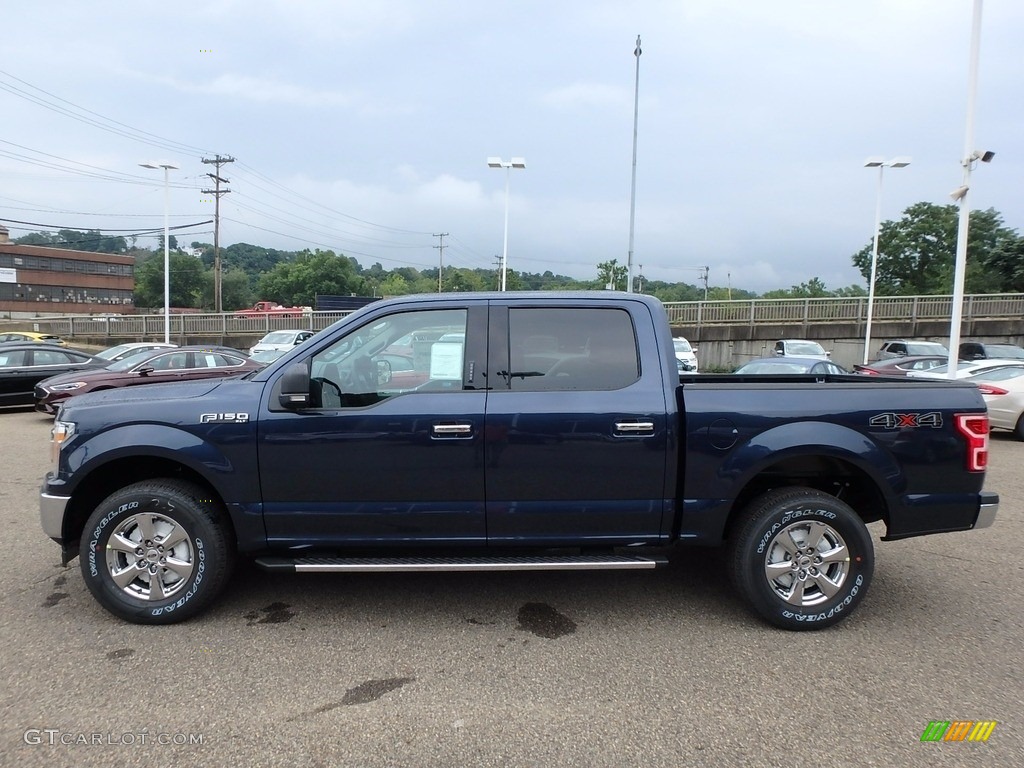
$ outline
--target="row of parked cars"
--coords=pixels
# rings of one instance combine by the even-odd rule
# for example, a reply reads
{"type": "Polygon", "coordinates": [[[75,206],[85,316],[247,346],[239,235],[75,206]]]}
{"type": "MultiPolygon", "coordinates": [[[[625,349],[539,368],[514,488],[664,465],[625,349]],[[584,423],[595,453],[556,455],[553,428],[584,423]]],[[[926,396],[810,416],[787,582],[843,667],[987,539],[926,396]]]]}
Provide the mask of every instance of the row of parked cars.
{"type": "MultiPolygon", "coordinates": [[[[756,374],[841,374],[852,373],[875,376],[905,376],[913,378],[949,379],[949,352],[945,346],[936,342],[897,340],[884,343],[876,360],[865,365],[856,365],[851,372],[828,359],[829,354],[813,341],[787,340],[776,343],[774,357],[753,360],[739,367],[734,373],[739,375],[756,374]]],[[[1011,344],[991,344],[969,341],[960,344],[957,366],[952,377],[976,384],[987,403],[991,428],[1010,431],[1024,441],[1024,348],[1011,344]]]]}
{"type": "Polygon", "coordinates": [[[35,404],[37,410],[50,414],[55,413],[61,401],[78,394],[130,386],[221,377],[242,374],[259,369],[314,334],[310,331],[272,331],[247,353],[230,347],[203,345],[185,346],[159,342],[138,342],[118,345],[94,354],[71,348],[60,337],[26,332],[0,334],[0,406],[35,404]]]}

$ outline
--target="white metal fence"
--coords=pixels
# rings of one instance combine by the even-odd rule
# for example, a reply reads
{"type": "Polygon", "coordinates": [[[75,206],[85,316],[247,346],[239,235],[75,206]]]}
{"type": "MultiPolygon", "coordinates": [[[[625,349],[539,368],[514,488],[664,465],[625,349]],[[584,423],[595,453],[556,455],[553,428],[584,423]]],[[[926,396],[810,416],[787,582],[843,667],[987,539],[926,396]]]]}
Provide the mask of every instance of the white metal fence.
{"type": "MultiPolygon", "coordinates": [[[[708,325],[822,323],[865,322],[867,317],[867,297],[862,297],[840,298],[769,299],[679,302],[665,303],[672,325],[697,326],[708,325]]],[[[872,322],[947,320],[952,316],[952,296],[925,295],[902,297],[875,297],[872,310],[872,322]]],[[[963,305],[963,321],[984,319],[1024,319],[1024,294],[966,295],[963,305]]]]}
{"type": "MultiPolygon", "coordinates": [[[[867,315],[867,297],[846,298],[764,299],[721,301],[670,302],[665,305],[671,324],[684,326],[843,323],[865,322],[867,315]]],[[[321,330],[351,312],[308,312],[300,318],[284,318],[271,315],[240,318],[230,314],[175,314],[170,316],[170,336],[175,337],[216,337],[263,334],[272,330],[287,329],[321,330]]],[[[117,337],[158,338],[164,335],[164,315],[126,315],[106,317],[66,316],[18,321],[19,327],[29,323],[37,330],[66,337],[117,337]]],[[[952,296],[875,297],[872,313],[873,322],[947,320],[951,317],[952,296]]],[[[1024,294],[966,295],[963,306],[963,320],[968,321],[983,319],[1024,319],[1024,294]]]]}

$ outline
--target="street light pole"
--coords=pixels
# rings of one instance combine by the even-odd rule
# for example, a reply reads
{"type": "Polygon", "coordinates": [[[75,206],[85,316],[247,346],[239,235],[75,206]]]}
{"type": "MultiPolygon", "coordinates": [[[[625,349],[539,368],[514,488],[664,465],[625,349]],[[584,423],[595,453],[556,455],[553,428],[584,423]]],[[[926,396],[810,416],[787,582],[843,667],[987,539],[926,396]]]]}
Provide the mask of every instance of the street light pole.
{"type": "Polygon", "coordinates": [[[641,39],[638,34],[634,52],[636,63],[634,98],[634,113],[631,185],[629,236],[627,263],[627,292],[633,292],[633,266],[636,184],[637,152],[638,120],[639,67],[641,52],[641,39]]]}
{"type": "Polygon", "coordinates": [[[170,340],[170,308],[169,293],[170,289],[169,272],[169,170],[173,169],[177,170],[178,166],[165,162],[158,163],[143,163],[139,166],[150,169],[163,169],[164,173],[164,340],[168,344],[170,340]]]}
{"type": "Polygon", "coordinates": [[[962,185],[950,195],[960,204],[955,259],[947,375],[951,380],[956,378],[961,330],[970,211],[968,197],[972,169],[977,160],[990,162],[994,153],[974,150],[974,117],[976,100],[982,11],[982,0],[974,0],[973,11],[968,80],[968,98],[964,152],[962,185]]]}
{"type": "Polygon", "coordinates": [[[511,168],[525,169],[525,159],[520,157],[513,157],[507,163],[499,157],[487,157],[487,167],[496,168],[505,168],[506,174],[504,212],[504,223],[503,252],[501,264],[501,274],[500,289],[503,293],[506,289],[507,267],[508,235],[509,200],[509,177],[511,168]]]}
{"type": "Polygon", "coordinates": [[[866,318],[866,326],[863,356],[863,364],[867,365],[869,360],[874,298],[878,256],[879,237],[881,221],[882,185],[884,167],[903,168],[910,164],[910,158],[894,158],[890,160],[873,157],[865,161],[864,167],[878,167],[876,206],[870,274],[866,318]]]}

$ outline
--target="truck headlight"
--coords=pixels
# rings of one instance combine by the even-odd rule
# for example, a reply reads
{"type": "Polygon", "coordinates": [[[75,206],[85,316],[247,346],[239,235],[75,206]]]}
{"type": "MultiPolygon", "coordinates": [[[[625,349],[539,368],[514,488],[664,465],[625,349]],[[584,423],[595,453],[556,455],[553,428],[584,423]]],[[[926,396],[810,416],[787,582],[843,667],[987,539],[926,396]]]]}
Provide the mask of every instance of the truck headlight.
{"type": "Polygon", "coordinates": [[[51,462],[53,475],[56,476],[58,471],[60,450],[64,443],[74,435],[76,426],[73,422],[59,420],[55,420],[53,427],[51,429],[51,462]]]}

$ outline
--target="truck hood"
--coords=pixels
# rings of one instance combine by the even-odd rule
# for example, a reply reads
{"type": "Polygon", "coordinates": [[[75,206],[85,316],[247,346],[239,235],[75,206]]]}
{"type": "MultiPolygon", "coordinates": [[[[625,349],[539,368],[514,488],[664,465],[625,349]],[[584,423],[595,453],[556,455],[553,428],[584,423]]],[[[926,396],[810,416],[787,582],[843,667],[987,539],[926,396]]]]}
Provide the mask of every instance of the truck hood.
{"type": "Polygon", "coordinates": [[[84,406],[103,405],[113,403],[136,403],[140,401],[161,401],[190,399],[206,396],[223,384],[224,379],[179,382],[113,389],[79,395],[73,398],[75,407],[84,406]]]}
{"type": "Polygon", "coordinates": [[[200,381],[182,381],[165,384],[147,384],[143,387],[120,387],[116,389],[104,389],[98,392],[88,392],[70,398],[61,404],[66,413],[69,409],[79,410],[83,409],[120,407],[128,406],[133,412],[143,402],[166,402],[170,400],[188,400],[208,395],[223,383],[224,379],[206,380],[200,381]]]}

